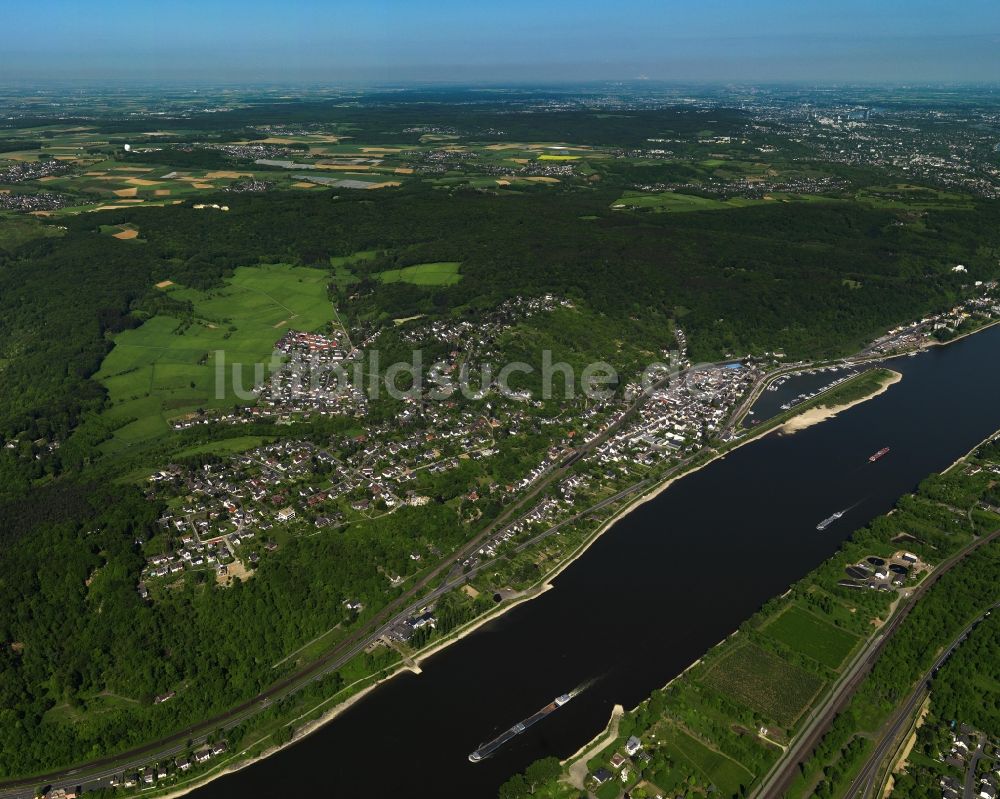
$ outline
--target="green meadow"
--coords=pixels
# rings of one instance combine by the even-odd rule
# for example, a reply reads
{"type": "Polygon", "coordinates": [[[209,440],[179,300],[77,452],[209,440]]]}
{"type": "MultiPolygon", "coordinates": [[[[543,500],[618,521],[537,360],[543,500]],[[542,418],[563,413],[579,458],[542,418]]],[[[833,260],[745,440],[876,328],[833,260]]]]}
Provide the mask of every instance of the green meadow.
{"type": "Polygon", "coordinates": [[[764,627],[763,632],[770,637],[781,642],[790,648],[834,669],[839,667],[858,641],[858,636],[833,625],[798,605],[792,604],[764,627]]]}
{"type": "Polygon", "coordinates": [[[173,299],[190,302],[194,312],[187,319],[157,314],[135,329],[123,331],[115,337],[115,344],[96,376],[109,392],[110,407],[105,413],[122,424],[106,447],[113,450],[168,433],[170,420],[201,408],[233,406],[242,402],[234,390],[233,364],[238,364],[240,386],[249,390],[254,383],[254,364],[269,364],[274,344],[288,328],[310,331],[322,329],[332,319],[332,307],[327,296],[328,273],[324,270],[284,265],[240,267],[223,287],[205,292],[176,285],[162,287],[173,299]],[[216,366],[224,367],[225,378],[219,391],[216,386],[216,366]]]}
{"type": "Polygon", "coordinates": [[[901,209],[921,211],[932,210],[973,210],[975,206],[970,196],[952,192],[948,192],[928,187],[905,184],[895,184],[887,186],[876,186],[868,187],[857,192],[856,198],[860,201],[880,209],[901,209]]]}
{"type": "Polygon", "coordinates": [[[728,203],[715,199],[672,192],[644,193],[626,192],[612,207],[624,206],[663,211],[690,211],[723,209],[735,207],[728,203]]]}
{"type": "Polygon", "coordinates": [[[37,238],[57,237],[63,235],[64,231],[56,227],[44,225],[36,218],[15,213],[0,214],[0,251],[7,250],[13,250],[30,241],[37,238]]]}
{"type": "Polygon", "coordinates": [[[722,200],[670,191],[654,193],[646,193],[627,191],[610,207],[614,209],[629,208],[647,209],[659,212],[680,212],[710,210],[723,210],[783,202],[801,202],[834,201],[830,198],[817,195],[794,194],[775,192],[762,199],[751,199],[736,197],[726,200],[722,200]]]}
{"type": "Polygon", "coordinates": [[[398,269],[388,270],[378,273],[378,278],[384,283],[404,282],[424,286],[449,286],[459,282],[462,276],[459,272],[460,262],[436,262],[414,265],[398,269]]]}
{"type": "Polygon", "coordinates": [[[715,785],[724,796],[738,795],[741,786],[749,785],[755,776],[741,764],[718,751],[707,746],[681,729],[673,725],[668,725],[663,728],[662,741],[674,759],[688,764],[711,784],[715,785]]]}

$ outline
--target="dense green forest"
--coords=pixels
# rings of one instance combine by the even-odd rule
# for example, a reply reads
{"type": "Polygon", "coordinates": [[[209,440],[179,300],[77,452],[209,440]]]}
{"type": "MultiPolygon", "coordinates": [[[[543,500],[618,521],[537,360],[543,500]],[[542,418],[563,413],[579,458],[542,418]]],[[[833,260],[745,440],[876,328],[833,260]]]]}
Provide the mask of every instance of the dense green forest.
{"type": "MultiPolygon", "coordinates": [[[[359,138],[387,143],[417,143],[427,127],[453,128],[468,138],[544,141],[572,140],[582,144],[635,146],[665,132],[688,138],[708,129],[727,135],[740,130],[747,119],[746,114],[733,108],[699,109],[678,107],[599,114],[586,107],[537,113],[517,113],[520,108],[534,107],[543,97],[536,92],[507,92],[500,100],[493,92],[470,90],[459,93],[464,101],[457,104],[455,91],[413,90],[395,99],[378,93],[360,97],[352,106],[334,105],[325,99],[263,100],[228,109],[225,114],[204,113],[162,120],[175,123],[183,119],[182,127],[197,132],[191,136],[199,141],[239,138],[265,125],[333,125],[359,138]]],[[[149,130],[148,119],[109,118],[101,120],[101,127],[114,141],[149,130]]],[[[32,127],[46,124],[46,118],[21,117],[16,127],[32,127]]],[[[69,125],[85,125],[92,121],[88,117],[61,117],[60,122],[69,125]]],[[[163,141],[177,141],[177,136],[163,141]]]]}
{"type": "Polygon", "coordinates": [[[502,198],[473,191],[445,193],[418,186],[394,190],[375,199],[315,195],[230,198],[231,212],[225,215],[197,214],[185,205],[86,214],[63,220],[68,230],[60,238],[39,238],[0,254],[0,355],[6,389],[0,397],[0,435],[31,440],[66,437],[83,415],[102,407],[102,391],[90,378],[111,346],[108,336],[136,323],[157,281],[168,279],[194,287],[214,286],[236,267],[264,260],[324,265],[330,256],[375,249],[387,255],[358,269],[362,283],[339,288],[338,300],[351,321],[440,313],[470,316],[512,295],[551,292],[577,299],[609,317],[626,318],[654,311],[677,319],[689,335],[695,360],[783,349],[792,357],[836,355],[853,351],[890,325],[948,305],[959,293],[961,278],[950,273],[949,265],[961,260],[978,279],[995,273],[1000,204],[983,202],[973,211],[928,213],[918,228],[899,223],[898,213],[841,202],[746,208],[731,212],[644,216],[618,215],[606,210],[614,192],[541,190],[502,198]],[[449,288],[369,281],[367,272],[423,262],[461,260],[463,279],[449,288]],[[141,226],[144,245],[127,247],[100,232],[100,226],[126,222],[141,226]]]}
{"type": "Polygon", "coordinates": [[[933,686],[933,709],[938,718],[948,721],[956,720],[995,735],[1000,728],[1000,682],[995,667],[1000,661],[1000,618],[990,615],[970,636],[941,669],[936,676],[933,686]]]}
{"type": "MultiPolygon", "coordinates": [[[[942,794],[939,787],[942,776],[948,776],[961,782],[965,781],[963,770],[943,762],[943,757],[951,750],[955,734],[970,728],[995,738],[1000,727],[1000,681],[997,676],[996,665],[1000,660],[1000,617],[992,616],[982,622],[937,673],[933,682],[929,708],[906,766],[895,778],[892,796],[916,799],[936,799],[942,794]]],[[[988,771],[992,760],[986,759],[980,763],[980,769],[988,771]]]]}

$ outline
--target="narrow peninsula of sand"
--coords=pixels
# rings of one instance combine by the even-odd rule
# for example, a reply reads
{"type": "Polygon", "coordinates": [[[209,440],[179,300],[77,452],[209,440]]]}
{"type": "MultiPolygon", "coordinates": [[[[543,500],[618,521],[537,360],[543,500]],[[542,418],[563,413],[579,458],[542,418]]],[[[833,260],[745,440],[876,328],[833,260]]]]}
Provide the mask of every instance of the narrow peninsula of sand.
{"type": "Polygon", "coordinates": [[[901,373],[891,370],[885,370],[887,374],[882,381],[879,388],[870,393],[846,403],[827,406],[822,404],[804,411],[790,419],[779,427],[779,434],[791,434],[807,428],[831,418],[843,411],[877,396],[883,393],[903,378],[901,373]]]}

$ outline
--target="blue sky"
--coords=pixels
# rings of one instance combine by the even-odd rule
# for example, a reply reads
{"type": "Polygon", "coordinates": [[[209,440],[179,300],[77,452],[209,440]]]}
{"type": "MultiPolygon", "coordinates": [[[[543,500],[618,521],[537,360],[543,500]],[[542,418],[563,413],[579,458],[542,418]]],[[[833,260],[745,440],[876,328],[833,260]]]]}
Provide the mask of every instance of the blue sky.
{"type": "Polygon", "coordinates": [[[44,79],[135,79],[249,81],[562,81],[645,77],[677,81],[1000,81],[1000,0],[824,0],[607,0],[478,2],[371,0],[340,1],[180,0],[39,0],[33,3],[5,3],[0,51],[0,81],[44,79]]]}

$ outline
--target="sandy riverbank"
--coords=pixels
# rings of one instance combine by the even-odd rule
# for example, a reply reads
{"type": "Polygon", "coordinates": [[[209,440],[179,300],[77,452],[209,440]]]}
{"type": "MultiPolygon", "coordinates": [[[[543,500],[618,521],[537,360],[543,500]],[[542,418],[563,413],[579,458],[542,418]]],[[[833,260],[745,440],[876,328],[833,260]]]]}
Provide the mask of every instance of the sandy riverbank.
{"type": "Polygon", "coordinates": [[[871,393],[847,403],[832,406],[820,405],[806,410],[790,419],[777,428],[780,434],[792,434],[834,417],[841,412],[882,394],[903,378],[901,373],[890,370],[892,374],[884,380],[880,388],[871,393]]]}

